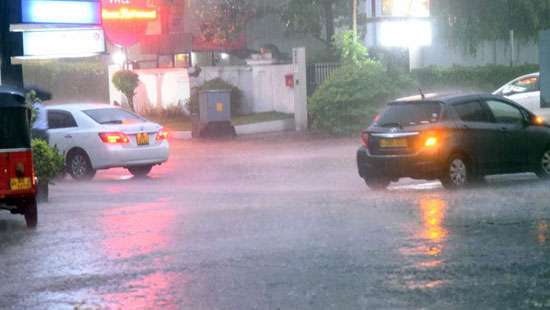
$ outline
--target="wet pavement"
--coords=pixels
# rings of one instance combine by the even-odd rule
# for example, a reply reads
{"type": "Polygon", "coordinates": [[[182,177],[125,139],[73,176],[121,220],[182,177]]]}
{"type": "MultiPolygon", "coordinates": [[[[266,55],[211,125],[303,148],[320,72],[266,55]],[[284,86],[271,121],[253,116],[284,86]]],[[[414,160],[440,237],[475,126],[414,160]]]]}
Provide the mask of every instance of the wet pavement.
{"type": "Polygon", "coordinates": [[[0,309],[519,309],[524,308],[541,309],[550,308],[550,184],[525,175],[491,179],[487,186],[459,192],[447,192],[436,182],[404,180],[384,193],[369,191],[356,173],[354,155],[358,142],[354,139],[325,139],[286,134],[257,136],[219,142],[174,142],[170,163],[154,169],[149,179],[134,179],[123,169],[100,172],[93,182],[80,184],[66,179],[51,189],[51,202],[40,206],[39,228],[32,232],[25,228],[23,218],[0,212],[0,309]]]}

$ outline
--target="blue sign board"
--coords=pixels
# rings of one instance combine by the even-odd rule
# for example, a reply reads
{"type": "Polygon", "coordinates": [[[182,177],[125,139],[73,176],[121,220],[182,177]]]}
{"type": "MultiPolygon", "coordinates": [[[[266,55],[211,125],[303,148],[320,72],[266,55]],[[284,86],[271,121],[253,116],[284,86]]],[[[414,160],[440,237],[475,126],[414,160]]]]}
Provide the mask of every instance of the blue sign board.
{"type": "Polygon", "coordinates": [[[22,23],[72,24],[93,25],[97,25],[101,23],[101,6],[99,0],[21,0],[22,6],[22,23]]]}

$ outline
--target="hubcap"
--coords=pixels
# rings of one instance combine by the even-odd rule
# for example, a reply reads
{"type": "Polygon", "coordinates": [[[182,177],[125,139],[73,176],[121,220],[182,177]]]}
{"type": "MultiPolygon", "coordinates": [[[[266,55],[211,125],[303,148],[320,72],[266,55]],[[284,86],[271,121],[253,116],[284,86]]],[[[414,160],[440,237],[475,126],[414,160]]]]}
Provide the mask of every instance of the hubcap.
{"type": "Polygon", "coordinates": [[[542,169],[546,175],[550,175],[550,151],[547,151],[543,156],[541,162],[542,169]]]}
{"type": "Polygon", "coordinates": [[[81,155],[75,155],[72,160],[71,163],[71,170],[75,176],[80,177],[84,177],[87,173],[87,163],[85,158],[81,155]]]}
{"type": "Polygon", "coordinates": [[[460,159],[455,159],[451,162],[450,169],[450,178],[453,183],[457,186],[461,186],[465,184],[466,182],[467,175],[467,171],[465,163],[460,159]]]}

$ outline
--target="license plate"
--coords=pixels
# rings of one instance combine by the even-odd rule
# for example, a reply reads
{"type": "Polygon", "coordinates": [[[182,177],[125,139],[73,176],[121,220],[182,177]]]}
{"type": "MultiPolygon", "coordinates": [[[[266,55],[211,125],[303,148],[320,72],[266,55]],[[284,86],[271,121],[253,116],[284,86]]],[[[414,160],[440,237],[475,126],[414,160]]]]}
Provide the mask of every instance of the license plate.
{"type": "Polygon", "coordinates": [[[10,181],[10,189],[13,190],[17,191],[18,190],[26,190],[31,188],[32,187],[31,182],[31,178],[27,178],[29,177],[25,178],[12,178],[10,181]]]}
{"type": "Polygon", "coordinates": [[[148,145],[149,143],[149,137],[148,133],[138,133],[137,136],[137,144],[140,145],[148,145]]]}
{"type": "Polygon", "coordinates": [[[381,139],[380,142],[380,147],[383,148],[404,148],[408,147],[408,144],[407,139],[381,139]]]}

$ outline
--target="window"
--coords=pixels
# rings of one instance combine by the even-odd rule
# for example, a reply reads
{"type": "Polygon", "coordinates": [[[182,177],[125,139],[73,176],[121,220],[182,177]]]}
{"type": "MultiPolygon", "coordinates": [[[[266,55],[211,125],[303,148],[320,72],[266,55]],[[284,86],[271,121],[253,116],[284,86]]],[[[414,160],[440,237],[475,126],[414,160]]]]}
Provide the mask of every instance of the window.
{"type": "Polygon", "coordinates": [[[454,105],[454,108],[458,115],[460,119],[466,122],[491,122],[490,116],[483,107],[479,101],[471,101],[454,105]]]}
{"type": "Polygon", "coordinates": [[[440,121],[442,107],[439,102],[400,102],[389,104],[388,106],[381,115],[379,120],[376,122],[382,127],[395,126],[402,127],[434,123],[440,121]]]}
{"type": "Polygon", "coordinates": [[[85,110],[83,112],[95,121],[100,124],[116,124],[137,123],[141,123],[145,122],[145,119],[131,112],[122,109],[114,108],[102,108],[104,109],[85,110]]]}
{"type": "Polygon", "coordinates": [[[521,110],[513,106],[503,102],[495,100],[488,100],[486,102],[493,115],[495,120],[497,123],[516,124],[522,124],[525,120],[524,115],[521,110]]]}
{"type": "Polygon", "coordinates": [[[49,111],[48,112],[48,128],[51,129],[58,129],[67,128],[78,127],[71,113],[66,111],[51,110],[49,111]]]}
{"type": "Polygon", "coordinates": [[[529,92],[540,91],[539,82],[539,78],[535,76],[531,76],[533,77],[528,77],[512,83],[506,86],[502,91],[502,95],[508,96],[509,95],[525,93],[529,92]]]}

